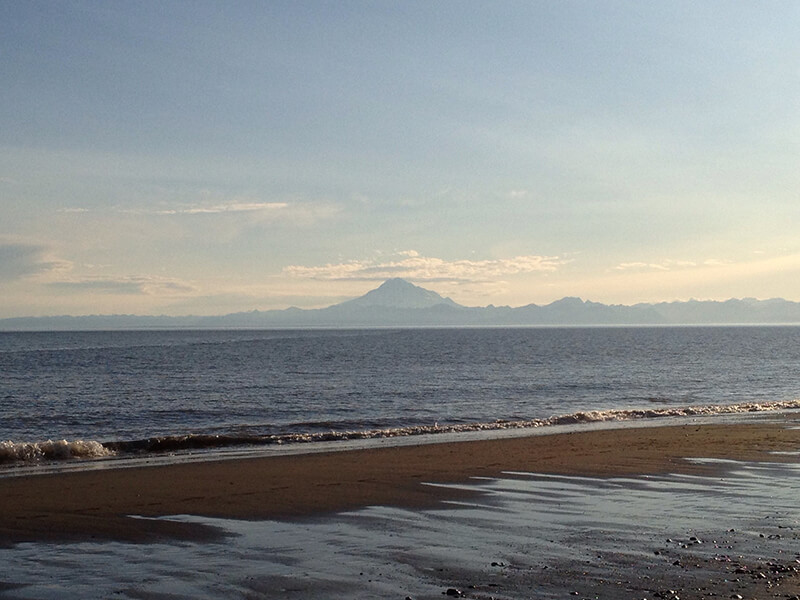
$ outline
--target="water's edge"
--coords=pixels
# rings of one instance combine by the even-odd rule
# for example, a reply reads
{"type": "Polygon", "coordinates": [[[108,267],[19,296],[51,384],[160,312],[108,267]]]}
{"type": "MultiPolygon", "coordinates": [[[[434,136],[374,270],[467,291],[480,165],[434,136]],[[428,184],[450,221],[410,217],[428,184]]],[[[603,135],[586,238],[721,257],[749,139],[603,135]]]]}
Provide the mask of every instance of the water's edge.
{"type": "Polygon", "coordinates": [[[213,460],[267,454],[290,454],[362,448],[380,444],[402,445],[474,439],[509,437],[562,432],[566,429],[607,428],[622,426],[652,426],[672,424],[691,418],[705,422],[716,422],[723,417],[739,418],[751,415],[771,416],[800,409],[800,399],[790,401],[694,406],[654,409],[584,411],[541,419],[468,423],[464,424],[415,426],[381,429],[281,434],[258,436],[200,435],[191,434],[156,437],[146,439],[99,442],[94,440],[24,442],[0,441],[0,477],[68,470],[82,470],[198,460],[213,460]]]}

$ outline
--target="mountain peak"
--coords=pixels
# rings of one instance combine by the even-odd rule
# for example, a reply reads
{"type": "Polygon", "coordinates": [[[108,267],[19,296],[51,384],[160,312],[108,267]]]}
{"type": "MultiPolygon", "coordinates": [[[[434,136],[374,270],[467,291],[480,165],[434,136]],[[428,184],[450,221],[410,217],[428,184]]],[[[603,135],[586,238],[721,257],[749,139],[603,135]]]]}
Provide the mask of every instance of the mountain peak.
{"type": "Polygon", "coordinates": [[[424,289],[417,286],[402,278],[390,278],[383,282],[377,289],[393,289],[391,288],[400,289],[424,289]]]}
{"type": "Polygon", "coordinates": [[[375,307],[398,308],[427,308],[438,305],[459,306],[457,303],[434,292],[415,285],[402,278],[392,278],[387,280],[377,288],[370,291],[360,297],[340,304],[350,307],[375,307]]]}

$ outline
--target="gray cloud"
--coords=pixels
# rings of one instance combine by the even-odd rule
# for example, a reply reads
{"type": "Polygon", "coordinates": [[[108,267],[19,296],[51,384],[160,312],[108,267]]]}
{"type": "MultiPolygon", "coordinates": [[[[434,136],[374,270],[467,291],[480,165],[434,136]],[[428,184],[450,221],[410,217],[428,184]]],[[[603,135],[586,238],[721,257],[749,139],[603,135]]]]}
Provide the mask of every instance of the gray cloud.
{"type": "Polygon", "coordinates": [[[49,287],[65,291],[115,295],[157,295],[186,294],[194,291],[194,287],[181,282],[158,278],[141,277],[119,278],[107,278],[98,277],[73,280],[50,282],[49,287]]]}
{"type": "Polygon", "coordinates": [[[14,280],[33,275],[69,268],[69,262],[58,259],[54,259],[48,256],[48,247],[33,242],[7,241],[0,240],[0,282],[14,280]]]}
{"type": "Polygon", "coordinates": [[[77,281],[61,281],[48,283],[48,286],[52,288],[67,291],[81,291],[108,294],[145,294],[142,284],[134,281],[100,280],[79,280],[77,281]]]}

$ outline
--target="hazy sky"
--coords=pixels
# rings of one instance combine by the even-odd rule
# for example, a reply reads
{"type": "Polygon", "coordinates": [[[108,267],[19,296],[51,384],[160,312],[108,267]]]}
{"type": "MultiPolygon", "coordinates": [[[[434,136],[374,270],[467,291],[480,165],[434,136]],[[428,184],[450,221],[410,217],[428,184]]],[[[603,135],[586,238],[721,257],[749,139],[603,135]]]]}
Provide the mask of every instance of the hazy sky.
{"type": "Polygon", "coordinates": [[[700,298],[779,297],[800,301],[800,1],[760,2],[447,1],[399,2],[89,2],[0,1],[0,316],[91,313],[214,314],[243,310],[326,305],[363,293],[396,275],[470,305],[546,303],[567,295],[614,303],[700,298]]]}

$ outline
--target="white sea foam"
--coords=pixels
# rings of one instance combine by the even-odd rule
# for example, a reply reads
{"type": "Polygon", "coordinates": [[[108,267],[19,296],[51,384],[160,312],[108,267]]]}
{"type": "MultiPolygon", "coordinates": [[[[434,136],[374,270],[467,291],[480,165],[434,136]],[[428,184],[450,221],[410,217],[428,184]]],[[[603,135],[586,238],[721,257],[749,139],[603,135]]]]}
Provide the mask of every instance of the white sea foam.
{"type": "Polygon", "coordinates": [[[357,431],[334,431],[322,433],[302,433],[271,436],[272,443],[326,441],[344,439],[364,439],[428,434],[544,427],[548,426],[664,418],[669,417],[725,415],[800,409],[800,399],[788,401],[762,402],[752,402],[728,405],[691,406],[656,409],[619,409],[600,411],[584,411],[540,419],[442,425],[414,426],[379,430],[357,431]]]}
{"type": "Polygon", "coordinates": [[[728,405],[713,405],[657,408],[584,411],[538,419],[450,424],[415,425],[395,428],[354,430],[339,430],[244,436],[199,434],[156,437],[142,440],[130,440],[104,443],[79,440],[69,442],[65,440],[30,443],[0,442],[0,463],[108,457],[108,456],[176,452],[240,446],[252,446],[323,442],[343,440],[360,440],[451,433],[532,428],[563,425],[624,421],[647,420],[672,417],[693,417],[781,411],[800,409],[800,399],[788,401],[752,402],[728,405]]]}
{"type": "Polygon", "coordinates": [[[99,442],[91,440],[76,440],[72,441],[62,440],[49,440],[42,442],[28,442],[16,443],[12,441],[6,441],[0,442],[0,463],[22,461],[53,460],[62,460],[74,458],[95,458],[111,456],[114,452],[106,448],[99,442]]]}

